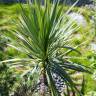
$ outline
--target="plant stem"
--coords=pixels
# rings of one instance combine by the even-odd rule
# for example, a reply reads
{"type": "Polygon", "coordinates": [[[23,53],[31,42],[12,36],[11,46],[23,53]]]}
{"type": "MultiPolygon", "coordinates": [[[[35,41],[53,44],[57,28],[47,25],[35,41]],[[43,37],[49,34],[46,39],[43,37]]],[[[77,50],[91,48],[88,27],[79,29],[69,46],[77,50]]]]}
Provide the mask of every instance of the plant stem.
{"type": "Polygon", "coordinates": [[[40,94],[41,96],[45,96],[45,90],[46,92],[45,88],[45,84],[46,80],[45,82],[46,77],[45,72],[45,68],[43,67],[41,72],[40,81],[41,85],[40,83],[40,94]]]}

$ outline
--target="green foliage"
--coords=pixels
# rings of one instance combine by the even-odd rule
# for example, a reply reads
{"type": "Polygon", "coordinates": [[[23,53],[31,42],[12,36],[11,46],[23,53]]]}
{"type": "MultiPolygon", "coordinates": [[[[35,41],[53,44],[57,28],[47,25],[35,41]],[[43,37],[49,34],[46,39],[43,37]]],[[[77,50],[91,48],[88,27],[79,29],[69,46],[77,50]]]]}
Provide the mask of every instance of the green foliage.
{"type": "Polygon", "coordinates": [[[4,64],[0,64],[0,95],[3,96],[9,96],[9,94],[11,91],[13,86],[16,81],[16,77],[13,76],[13,72],[8,70],[10,69],[4,64]]]}
{"type": "MultiPolygon", "coordinates": [[[[14,84],[16,80],[15,76],[14,78],[13,75],[13,71],[9,70],[8,66],[5,64],[1,64],[0,62],[0,95],[3,96],[9,96],[10,91],[11,91],[14,84]]],[[[5,48],[7,47],[6,44],[7,40],[1,37],[3,36],[1,34],[0,39],[0,61],[4,60],[7,56],[5,53],[5,48]]]]}

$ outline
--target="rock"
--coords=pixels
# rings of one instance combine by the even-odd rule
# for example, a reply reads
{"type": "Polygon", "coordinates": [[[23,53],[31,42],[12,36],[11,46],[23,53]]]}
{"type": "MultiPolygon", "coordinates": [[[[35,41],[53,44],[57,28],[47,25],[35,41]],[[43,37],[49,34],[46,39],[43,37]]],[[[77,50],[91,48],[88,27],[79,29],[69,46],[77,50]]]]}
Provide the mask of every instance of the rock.
{"type": "Polygon", "coordinates": [[[83,27],[86,27],[87,26],[87,22],[85,18],[82,14],[74,12],[70,12],[72,13],[69,13],[69,17],[75,21],[76,21],[77,24],[83,27]]]}
{"type": "MultiPolygon", "coordinates": [[[[92,0],[79,0],[77,4],[75,5],[78,6],[83,6],[87,4],[92,4],[92,0]]],[[[28,0],[0,0],[0,4],[1,2],[6,3],[13,3],[19,1],[23,3],[24,3],[28,0]]],[[[62,3],[65,1],[65,4],[69,5],[73,5],[76,1],[76,0],[60,0],[61,4],[62,3]]],[[[44,0],[41,0],[42,4],[44,3],[44,0]]],[[[34,0],[32,0],[32,1],[33,1],[34,0]]],[[[52,0],[52,1],[53,1],[54,0],[52,0]]],[[[56,1],[57,1],[58,0],[56,0],[56,1]]]]}
{"type": "Polygon", "coordinates": [[[55,82],[56,87],[61,94],[65,88],[65,86],[64,82],[61,78],[60,76],[59,76],[55,73],[53,73],[52,77],[53,75],[53,79],[55,82]]]}
{"type": "Polygon", "coordinates": [[[90,44],[91,50],[96,51],[96,43],[92,43],[90,44]]]}
{"type": "Polygon", "coordinates": [[[14,3],[19,1],[23,3],[27,2],[25,1],[27,0],[1,0],[0,2],[5,3],[14,3]]]}
{"type": "Polygon", "coordinates": [[[85,7],[89,9],[94,10],[96,9],[96,5],[92,4],[88,5],[85,5],[85,7]]]}

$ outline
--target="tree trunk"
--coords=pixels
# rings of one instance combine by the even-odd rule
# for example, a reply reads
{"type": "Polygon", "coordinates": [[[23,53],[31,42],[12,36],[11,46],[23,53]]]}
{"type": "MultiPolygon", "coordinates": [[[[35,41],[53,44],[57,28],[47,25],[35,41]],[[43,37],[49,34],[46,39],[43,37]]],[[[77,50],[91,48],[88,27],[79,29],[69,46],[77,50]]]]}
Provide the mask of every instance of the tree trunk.
{"type": "Polygon", "coordinates": [[[45,69],[43,67],[42,69],[40,79],[40,96],[45,96],[45,90],[46,92],[45,87],[46,77],[45,73],[45,69]]]}

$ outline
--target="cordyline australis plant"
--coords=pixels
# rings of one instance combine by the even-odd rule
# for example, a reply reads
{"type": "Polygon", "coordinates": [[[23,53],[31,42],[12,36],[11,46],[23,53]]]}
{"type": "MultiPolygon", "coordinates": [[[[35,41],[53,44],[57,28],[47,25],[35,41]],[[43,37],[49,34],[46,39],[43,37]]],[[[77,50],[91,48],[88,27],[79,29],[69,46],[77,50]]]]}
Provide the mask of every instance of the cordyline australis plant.
{"type": "MultiPolygon", "coordinates": [[[[43,5],[40,4],[40,0],[33,0],[33,2],[29,1],[28,5],[28,9],[29,13],[26,12],[26,11],[21,4],[21,18],[18,20],[21,21],[17,24],[17,28],[11,30],[9,34],[11,34],[11,37],[10,35],[5,38],[7,38],[11,40],[11,44],[7,44],[10,46],[21,52],[22,52],[28,56],[27,58],[23,58],[7,60],[1,62],[1,63],[5,63],[5,62],[9,63],[10,67],[11,68],[15,67],[19,67],[23,66],[24,67],[28,67],[28,70],[24,71],[25,72],[21,75],[22,79],[24,76],[27,76],[29,81],[32,80],[33,83],[34,81],[33,85],[38,84],[38,79],[40,82],[40,92],[41,96],[45,96],[45,91],[46,93],[45,86],[47,86],[50,90],[49,89],[51,96],[61,96],[61,95],[56,86],[53,76],[53,74],[56,74],[63,80],[64,84],[74,92],[78,92],[76,93],[81,96],[82,95],[78,90],[75,85],[70,76],[67,72],[67,70],[73,70],[81,72],[88,72],[90,73],[88,68],[87,68],[82,65],[71,62],[69,59],[64,59],[63,57],[67,54],[73,51],[77,52],[78,54],[81,52],[79,52],[75,49],[71,47],[70,46],[70,40],[71,34],[77,30],[77,28],[73,22],[73,20],[68,19],[66,13],[64,14],[63,10],[63,6],[59,6],[59,4],[58,0],[53,3],[54,4],[50,3],[50,0],[45,0],[43,5]],[[65,53],[64,50],[62,53],[61,49],[66,49],[65,53]]],[[[66,92],[63,94],[66,96],[68,96],[66,92]]]]}

